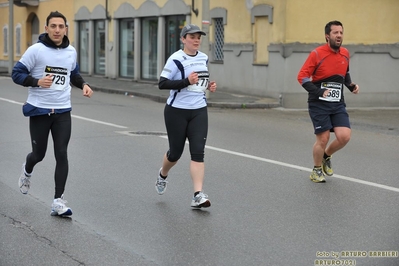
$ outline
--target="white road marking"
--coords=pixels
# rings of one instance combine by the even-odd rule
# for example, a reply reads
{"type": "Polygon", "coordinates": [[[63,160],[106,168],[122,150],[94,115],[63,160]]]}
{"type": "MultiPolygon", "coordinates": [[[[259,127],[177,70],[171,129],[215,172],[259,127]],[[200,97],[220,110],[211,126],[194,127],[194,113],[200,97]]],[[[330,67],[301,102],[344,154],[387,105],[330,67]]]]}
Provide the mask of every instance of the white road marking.
{"type": "MultiPolygon", "coordinates": [[[[214,150],[217,151],[242,157],[260,161],[269,163],[286,167],[304,171],[311,172],[313,169],[308,168],[296,165],[286,163],[274,160],[264,158],[260,157],[232,151],[215,147],[206,145],[206,149],[214,150]]],[[[336,178],[348,181],[362,184],[396,192],[399,192],[399,188],[389,186],[376,183],[362,180],[354,178],[341,175],[334,174],[331,178],[336,178]]],[[[167,136],[159,136],[162,138],[166,138],[167,140],[167,136]]]]}
{"type": "Polygon", "coordinates": [[[22,105],[24,104],[13,100],[2,98],[0,96],[0,100],[15,104],[22,105]]]}
{"type": "Polygon", "coordinates": [[[95,123],[109,126],[118,128],[122,128],[124,129],[128,128],[128,127],[115,124],[101,121],[100,120],[96,120],[83,117],[82,116],[72,115],[72,117],[83,120],[95,123]]]}
{"type": "MultiPolygon", "coordinates": [[[[269,159],[264,158],[250,155],[232,151],[227,150],[214,147],[210,146],[206,146],[206,148],[217,151],[231,154],[247,158],[265,162],[286,167],[304,171],[310,172],[314,169],[299,166],[269,159]]],[[[399,192],[399,188],[392,187],[372,182],[361,180],[354,178],[335,174],[331,177],[336,178],[342,179],[344,180],[362,184],[376,187],[380,188],[397,192],[399,192]]]]}
{"type": "MultiPolygon", "coordinates": [[[[260,161],[282,166],[299,170],[310,172],[312,171],[312,169],[304,167],[273,160],[251,155],[219,148],[211,146],[206,145],[206,149],[214,150],[217,151],[246,158],[260,161]]],[[[361,180],[354,178],[341,175],[334,174],[333,177],[336,178],[352,182],[366,185],[396,192],[399,192],[399,188],[389,186],[367,181],[361,180]]],[[[95,123],[113,127],[126,129],[128,127],[110,123],[98,120],[91,119],[80,116],[72,115],[72,117],[83,120],[95,123]]],[[[0,100],[15,104],[23,105],[24,104],[13,100],[2,98],[0,96],[0,100]]],[[[167,136],[159,136],[159,137],[167,139],[167,136]]],[[[125,130],[124,133],[121,134],[126,134],[125,130]]]]}
{"type": "MultiPolygon", "coordinates": [[[[93,119],[87,118],[80,116],[74,115],[70,115],[74,118],[75,118],[91,122],[95,123],[109,126],[123,129],[129,128],[128,127],[115,124],[93,119]]],[[[12,100],[3,98],[0,97],[1,102],[2,101],[5,101],[11,103],[21,105],[25,104],[23,103],[12,100]]]]}

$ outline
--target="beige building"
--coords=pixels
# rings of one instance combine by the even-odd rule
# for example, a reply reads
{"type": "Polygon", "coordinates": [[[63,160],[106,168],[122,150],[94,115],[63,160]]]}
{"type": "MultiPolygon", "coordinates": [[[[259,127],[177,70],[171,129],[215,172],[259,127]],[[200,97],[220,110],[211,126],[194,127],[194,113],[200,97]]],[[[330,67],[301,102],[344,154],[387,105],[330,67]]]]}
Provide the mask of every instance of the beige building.
{"type": "Polygon", "coordinates": [[[328,21],[337,20],[342,22],[345,30],[344,45],[351,53],[351,73],[353,81],[361,85],[361,94],[354,96],[346,91],[346,100],[351,107],[399,107],[399,15],[399,0],[337,0],[333,2],[325,0],[114,0],[64,0],[16,1],[13,10],[13,50],[9,49],[8,38],[10,29],[8,0],[0,0],[0,66],[9,67],[9,55],[13,54],[14,62],[18,60],[28,46],[32,44],[44,30],[45,19],[50,11],[59,10],[69,19],[69,38],[78,51],[78,59],[82,74],[100,76],[114,79],[125,79],[143,82],[156,82],[168,55],[181,48],[179,37],[180,29],[187,23],[198,24],[207,34],[202,40],[201,50],[209,55],[209,65],[211,76],[217,80],[219,89],[236,93],[249,94],[279,98],[285,108],[306,108],[307,93],[296,81],[297,74],[308,54],[315,47],[325,43],[324,26],[328,21]]]}

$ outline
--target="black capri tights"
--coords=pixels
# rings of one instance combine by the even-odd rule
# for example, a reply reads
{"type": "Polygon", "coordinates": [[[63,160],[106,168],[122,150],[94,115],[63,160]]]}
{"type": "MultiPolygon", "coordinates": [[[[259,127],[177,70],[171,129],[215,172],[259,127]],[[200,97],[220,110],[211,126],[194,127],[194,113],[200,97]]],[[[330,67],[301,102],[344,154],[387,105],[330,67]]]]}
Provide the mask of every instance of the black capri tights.
{"type": "Polygon", "coordinates": [[[167,157],[170,162],[175,162],[179,160],[183,152],[186,139],[189,141],[189,148],[192,161],[199,162],[204,162],[204,152],[208,129],[208,121],[207,106],[199,109],[184,109],[176,108],[166,105],[164,111],[164,116],[167,132],[169,144],[169,150],[167,154],[167,157]]]}
{"type": "Polygon", "coordinates": [[[28,173],[32,172],[34,167],[38,162],[42,161],[46,153],[48,142],[49,132],[51,131],[53,141],[55,160],[56,158],[56,165],[54,178],[55,180],[55,198],[60,198],[64,191],[69,169],[68,164],[67,149],[71,134],[71,116],[69,111],[61,114],[46,115],[34,116],[30,117],[30,123],[29,123],[32,147],[32,152],[27,155],[25,168],[28,173]]]}

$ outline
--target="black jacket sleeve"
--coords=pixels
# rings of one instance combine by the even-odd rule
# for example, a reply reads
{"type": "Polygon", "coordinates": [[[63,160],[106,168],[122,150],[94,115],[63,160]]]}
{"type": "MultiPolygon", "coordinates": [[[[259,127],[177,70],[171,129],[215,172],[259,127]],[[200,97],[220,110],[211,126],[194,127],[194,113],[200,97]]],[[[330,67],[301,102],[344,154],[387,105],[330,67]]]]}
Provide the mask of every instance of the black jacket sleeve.
{"type": "Polygon", "coordinates": [[[345,77],[345,86],[352,92],[354,89],[356,85],[356,84],[352,82],[351,77],[349,71],[349,66],[345,77]]]}
{"type": "Polygon", "coordinates": [[[79,70],[80,68],[78,64],[77,63],[75,69],[71,71],[70,78],[70,83],[71,83],[78,88],[83,89],[83,86],[86,84],[90,86],[88,83],[86,83],[80,74],[79,70]]]}
{"type": "Polygon", "coordinates": [[[83,89],[84,84],[87,84],[81,76],[80,74],[73,74],[72,76],[71,74],[70,80],[72,84],[78,88],[83,89]]]}
{"type": "Polygon", "coordinates": [[[315,95],[319,97],[323,97],[322,96],[324,92],[325,91],[319,88],[310,81],[303,83],[302,86],[303,88],[309,92],[309,94],[315,95]]]}
{"type": "Polygon", "coordinates": [[[179,90],[184,88],[190,85],[188,78],[180,80],[170,80],[166,78],[162,77],[161,76],[158,85],[159,89],[162,90],[171,90],[169,89],[179,90]]]}

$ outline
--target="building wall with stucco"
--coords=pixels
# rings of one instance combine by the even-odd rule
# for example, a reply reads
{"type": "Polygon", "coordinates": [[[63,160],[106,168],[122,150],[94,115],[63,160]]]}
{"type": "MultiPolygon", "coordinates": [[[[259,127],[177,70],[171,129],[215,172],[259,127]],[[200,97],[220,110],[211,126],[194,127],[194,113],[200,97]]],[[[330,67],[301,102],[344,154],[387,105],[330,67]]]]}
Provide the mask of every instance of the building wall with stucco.
{"type": "MultiPolygon", "coordinates": [[[[229,92],[271,97],[281,100],[283,106],[289,108],[306,108],[307,93],[296,80],[297,73],[311,50],[325,43],[324,34],[324,26],[330,20],[340,20],[344,26],[344,45],[351,53],[350,69],[353,81],[360,85],[362,92],[358,95],[351,95],[348,89],[344,93],[349,107],[399,107],[399,32],[399,0],[337,0],[332,2],[325,0],[153,0],[63,0],[42,0],[35,6],[14,6],[14,32],[17,25],[21,31],[19,50],[23,53],[32,42],[31,21],[34,15],[39,19],[40,31],[44,31],[45,18],[51,11],[58,10],[66,16],[69,22],[69,36],[71,43],[79,49],[80,36],[78,31],[82,21],[89,21],[89,52],[87,58],[87,75],[96,75],[114,79],[122,78],[120,73],[121,47],[120,27],[123,20],[134,19],[135,27],[134,61],[130,63],[135,70],[134,75],[128,78],[140,82],[157,82],[155,75],[143,79],[147,61],[142,61],[145,46],[141,39],[142,29],[141,22],[147,18],[153,18],[158,23],[156,59],[154,70],[159,76],[165,61],[166,22],[169,17],[178,16],[183,17],[186,23],[198,24],[208,34],[202,38],[201,50],[209,55],[209,67],[211,74],[217,80],[219,89],[229,92]],[[94,49],[96,40],[92,36],[95,22],[100,20],[105,22],[105,47],[103,53],[104,73],[95,73],[95,56],[94,49]]],[[[1,29],[9,25],[8,1],[0,0],[0,23],[1,29]]],[[[0,67],[7,67],[9,63],[8,55],[3,52],[4,38],[2,29],[0,33],[0,67]]],[[[19,60],[21,54],[14,54],[14,61],[19,60]]]]}
{"type": "MultiPolygon", "coordinates": [[[[32,1],[32,2],[37,2],[37,5],[27,5],[19,6],[14,3],[13,10],[13,25],[14,45],[13,49],[14,55],[14,61],[18,61],[26,49],[33,43],[37,42],[37,35],[32,34],[32,20],[36,17],[38,21],[38,34],[45,32],[46,17],[53,11],[59,11],[65,15],[69,25],[73,16],[73,0],[51,0],[49,1],[32,1]],[[16,28],[21,29],[21,34],[18,40],[20,46],[16,50],[17,39],[16,32],[16,28]],[[20,54],[16,52],[20,50],[20,54]]],[[[0,28],[2,29],[0,32],[0,66],[8,67],[8,54],[4,54],[4,37],[3,30],[5,26],[9,30],[9,20],[10,16],[9,11],[9,0],[0,0],[0,28]]],[[[75,30],[69,26],[68,35],[73,35],[75,30]]],[[[14,0],[15,3],[19,1],[14,0]]]]}

